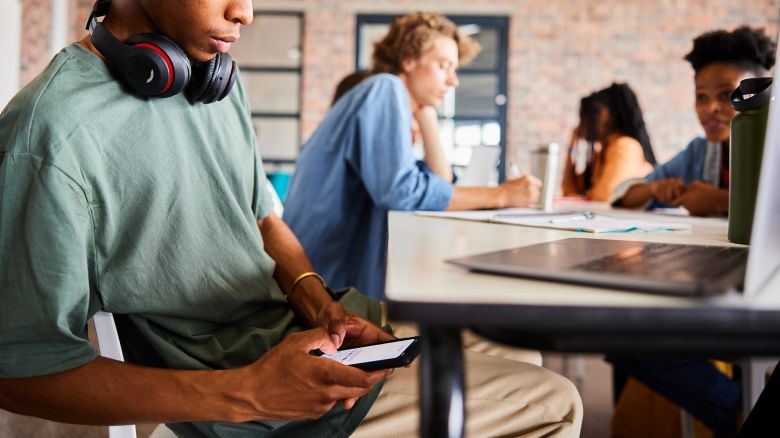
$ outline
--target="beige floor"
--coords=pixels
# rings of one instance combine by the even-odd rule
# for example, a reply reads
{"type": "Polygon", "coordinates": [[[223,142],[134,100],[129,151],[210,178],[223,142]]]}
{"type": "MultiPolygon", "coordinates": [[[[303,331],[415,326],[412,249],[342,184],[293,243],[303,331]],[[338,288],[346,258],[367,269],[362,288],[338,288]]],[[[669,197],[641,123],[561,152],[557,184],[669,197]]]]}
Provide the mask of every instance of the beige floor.
{"type": "MultiPolygon", "coordinates": [[[[609,436],[609,427],[612,410],[611,395],[611,376],[610,367],[597,355],[573,355],[566,360],[559,354],[544,354],[544,361],[547,368],[564,374],[577,384],[583,399],[585,411],[582,438],[600,438],[609,436]]],[[[36,437],[59,438],[98,438],[107,436],[107,428],[101,427],[66,425],[28,417],[21,416],[0,410],[0,438],[32,438],[36,437]]],[[[138,438],[147,438],[154,429],[154,425],[143,425],[138,428],[138,438]]]]}

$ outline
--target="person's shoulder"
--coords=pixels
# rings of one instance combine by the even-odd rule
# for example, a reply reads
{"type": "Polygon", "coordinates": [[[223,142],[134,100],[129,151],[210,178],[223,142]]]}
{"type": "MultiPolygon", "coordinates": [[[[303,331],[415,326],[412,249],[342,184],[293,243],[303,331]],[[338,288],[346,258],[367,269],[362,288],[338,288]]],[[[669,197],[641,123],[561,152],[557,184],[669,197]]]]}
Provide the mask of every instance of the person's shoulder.
{"type": "Polygon", "coordinates": [[[685,148],[681,150],[671,159],[662,164],[657,165],[655,169],[660,169],[664,171],[671,172],[667,177],[680,176],[680,172],[692,165],[703,160],[708,146],[706,138],[697,136],[688,143],[685,148]]]}
{"type": "Polygon", "coordinates": [[[633,150],[637,149],[641,151],[642,145],[635,139],[627,135],[620,135],[615,137],[611,143],[616,149],[629,150],[633,150]]]}
{"type": "Polygon", "coordinates": [[[636,156],[643,157],[643,152],[641,144],[635,138],[625,135],[620,135],[613,138],[605,152],[606,157],[616,157],[614,158],[623,157],[636,156]]]}
{"type": "Polygon", "coordinates": [[[406,102],[408,98],[403,82],[395,75],[384,73],[379,73],[371,76],[359,84],[352,90],[343,96],[337,103],[332,112],[339,113],[362,113],[366,111],[371,112],[383,107],[387,106],[389,102],[398,102],[393,105],[408,106],[406,102]]]}
{"type": "Polygon", "coordinates": [[[56,87],[56,79],[63,67],[68,61],[68,56],[62,52],[55,56],[44,70],[23,87],[9,102],[0,116],[0,134],[3,138],[2,152],[23,152],[27,152],[30,133],[33,125],[38,125],[46,122],[46,114],[54,98],[53,94],[60,94],[56,91],[51,90],[56,87]]]}
{"type": "Polygon", "coordinates": [[[400,78],[396,75],[389,73],[376,73],[369,78],[364,81],[367,83],[369,83],[376,87],[376,86],[389,87],[393,87],[393,88],[404,85],[400,78]]]}
{"type": "Polygon", "coordinates": [[[96,94],[95,90],[108,84],[115,85],[116,83],[111,77],[101,60],[75,43],[56,54],[43,71],[27,84],[9,103],[7,111],[19,117],[28,116],[35,120],[68,119],[82,115],[87,119],[92,114],[104,110],[103,102],[93,100],[96,94]]]}
{"type": "Polygon", "coordinates": [[[100,59],[75,43],[56,54],[46,68],[15,95],[0,116],[0,134],[4,139],[0,143],[1,150],[5,152],[24,152],[36,155],[46,156],[55,145],[56,140],[68,137],[67,133],[87,129],[92,125],[92,121],[116,104],[115,93],[106,93],[106,88],[119,89],[109,72],[100,59]]]}
{"type": "MultiPolygon", "coordinates": [[[[65,104],[72,110],[68,113],[74,113],[75,108],[69,105],[77,105],[81,102],[93,106],[101,102],[90,102],[89,98],[93,97],[95,90],[106,85],[113,85],[118,88],[117,82],[111,75],[107,66],[102,60],[77,43],[73,43],[57,53],[41,74],[36,77],[27,87],[31,96],[37,99],[37,110],[43,110],[54,107],[62,108],[65,104]]],[[[102,109],[96,106],[96,110],[102,109]]]]}
{"type": "Polygon", "coordinates": [[[399,77],[395,75],[387,73],[379,73],[371,76],[358,86],[362,88],[366,96],[374,98],[376,97],[388,95],[399,95],[403,93],[405,89],[403,83],[399,77]]]}
{"type": "Polygon", "coordinates": [[[705,150],[708,146],[708,142],[706,138],[698,136],[692,139],[686,146],[685,150],[691,151],[700,150],[705,150]]]}

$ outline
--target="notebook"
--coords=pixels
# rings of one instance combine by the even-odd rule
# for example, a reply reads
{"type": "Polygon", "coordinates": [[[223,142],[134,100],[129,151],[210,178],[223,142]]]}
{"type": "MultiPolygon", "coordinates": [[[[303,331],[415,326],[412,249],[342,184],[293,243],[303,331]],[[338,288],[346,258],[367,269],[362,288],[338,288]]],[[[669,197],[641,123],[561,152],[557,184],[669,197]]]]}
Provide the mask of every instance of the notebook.
{"type": "Polygon", "coordinates": [[[548,213],[538,209],[522,208],[511,208],[513,209],[442,212],[416,212],[417,215],[454,219],[546,228],[592,233],[623,233],[636,231],[643,232],[676,231],[687,231],[691,230],[691,225],[686,223],[670,222],[661,218],[654,220],[640,219],[624,215],[617,216],[601,213],[595,213],[588,211],[563,211],[552,213],[548,213]]]}
{"type": "Polygon", "coordinates": [[[691,224],[660,221],[645,220],[627,217],[611,216],[606,214],[586,212],[576,212],[548,215],[522,215],[514,216],[498,215],[492,218],[490,222],[517,225],[594,233],[623,233],[636,231],[647,232],[672,231],[690,231],[691,224]]]}

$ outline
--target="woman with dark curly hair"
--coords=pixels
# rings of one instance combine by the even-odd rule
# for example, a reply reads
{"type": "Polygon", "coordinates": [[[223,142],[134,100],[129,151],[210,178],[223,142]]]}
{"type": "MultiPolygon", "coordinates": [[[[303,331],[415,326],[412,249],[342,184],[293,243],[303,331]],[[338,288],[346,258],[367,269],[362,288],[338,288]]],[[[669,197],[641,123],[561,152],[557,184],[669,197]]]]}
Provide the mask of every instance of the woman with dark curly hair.
{"type": "MultiPolygon", "coordinates": [[[[728,212],[728,165],[730,121],[737,114],[731,105],[730,94],[744,78],[766,76],[775,63],[775,43],[760,30],[742,26],[733,31],[718,30],[701,35],[694,40],[693,49],[685,58],[693,66],[696,98],[696,112],[706,137],[697,137],[681,152],[670,161],[658,166],[642,180],[628,181],[618,188],[617,204],[628,207],[639,207],[649,205],[682,205],[694,215],[709,215],[728,212]]],[[[703,358],[678,360],[650,358],[608,357],[618,371],[631,376],[667,399],[677,404],[714,431],[716,437],[733,436],[742,406],[742,386],[718,370],[731,368],[729,364],[712,362],[703,358]]],[[[659,409],[633,409],[636,416],[660,412],[660,406],[654,406],[659,409]]],[[[633,418],[619,423],[648,424],[653,422],[633,418]]],[[[642,436],[653,436],[647,427],[642,436]]],[[[633,385],[635,400],[640,389],[633,385]]],[[[617,408],[615,421],[620,419],[617,408]]]]}
{"type": "Polygon", "coordinates": [[[631,88],[626,83],[613,83],[611,86],[593,93],[583,98],[580,105],[580,122],[573,134],[563,176],[563,192],[566,196],[583,195],[592,200],[605,202],[622,181],[643,176],[651,171],[656,162],[637,97],[631,88]],[[577,171],[575,163],[575,148],[580,138],[588,143],[587,163],[582,171],[577,171]]]}
{"type": "Polygon", "coordinates": [[[705,136],[696,138],[689,143],[688,147],[668,162],[658,166],[642,180],[628,181],[617,188],[613,197],[615,205],[632,208],[669,205],[686,207],[692,215],[703,216],[728,213],[728,167],[730,123],[736,112],[731,105],[730,95],[743,79],[766,75],[775,63],[775,43],[761,30],[743,26],[731,32],[722,30],[705,33],[695,39],[693,49],[685,58],[693,66],[696,98],[695,108],[699,121],[705,132],[705,136]]]}

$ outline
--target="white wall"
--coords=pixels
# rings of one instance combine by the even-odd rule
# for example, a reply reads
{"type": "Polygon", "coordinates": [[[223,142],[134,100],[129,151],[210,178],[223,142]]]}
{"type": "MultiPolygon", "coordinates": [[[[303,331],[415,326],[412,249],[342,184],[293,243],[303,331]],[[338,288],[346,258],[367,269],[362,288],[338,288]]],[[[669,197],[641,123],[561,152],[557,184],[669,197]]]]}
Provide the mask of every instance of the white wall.
{"type": "Polygon", "coordinates": [[[0,79],[0,108],[3,108],[14,94],[18,91],[20,66],[21,9],[21,0],[0,0],[0,42],[2,40],[0,52],[0,79]]]}

